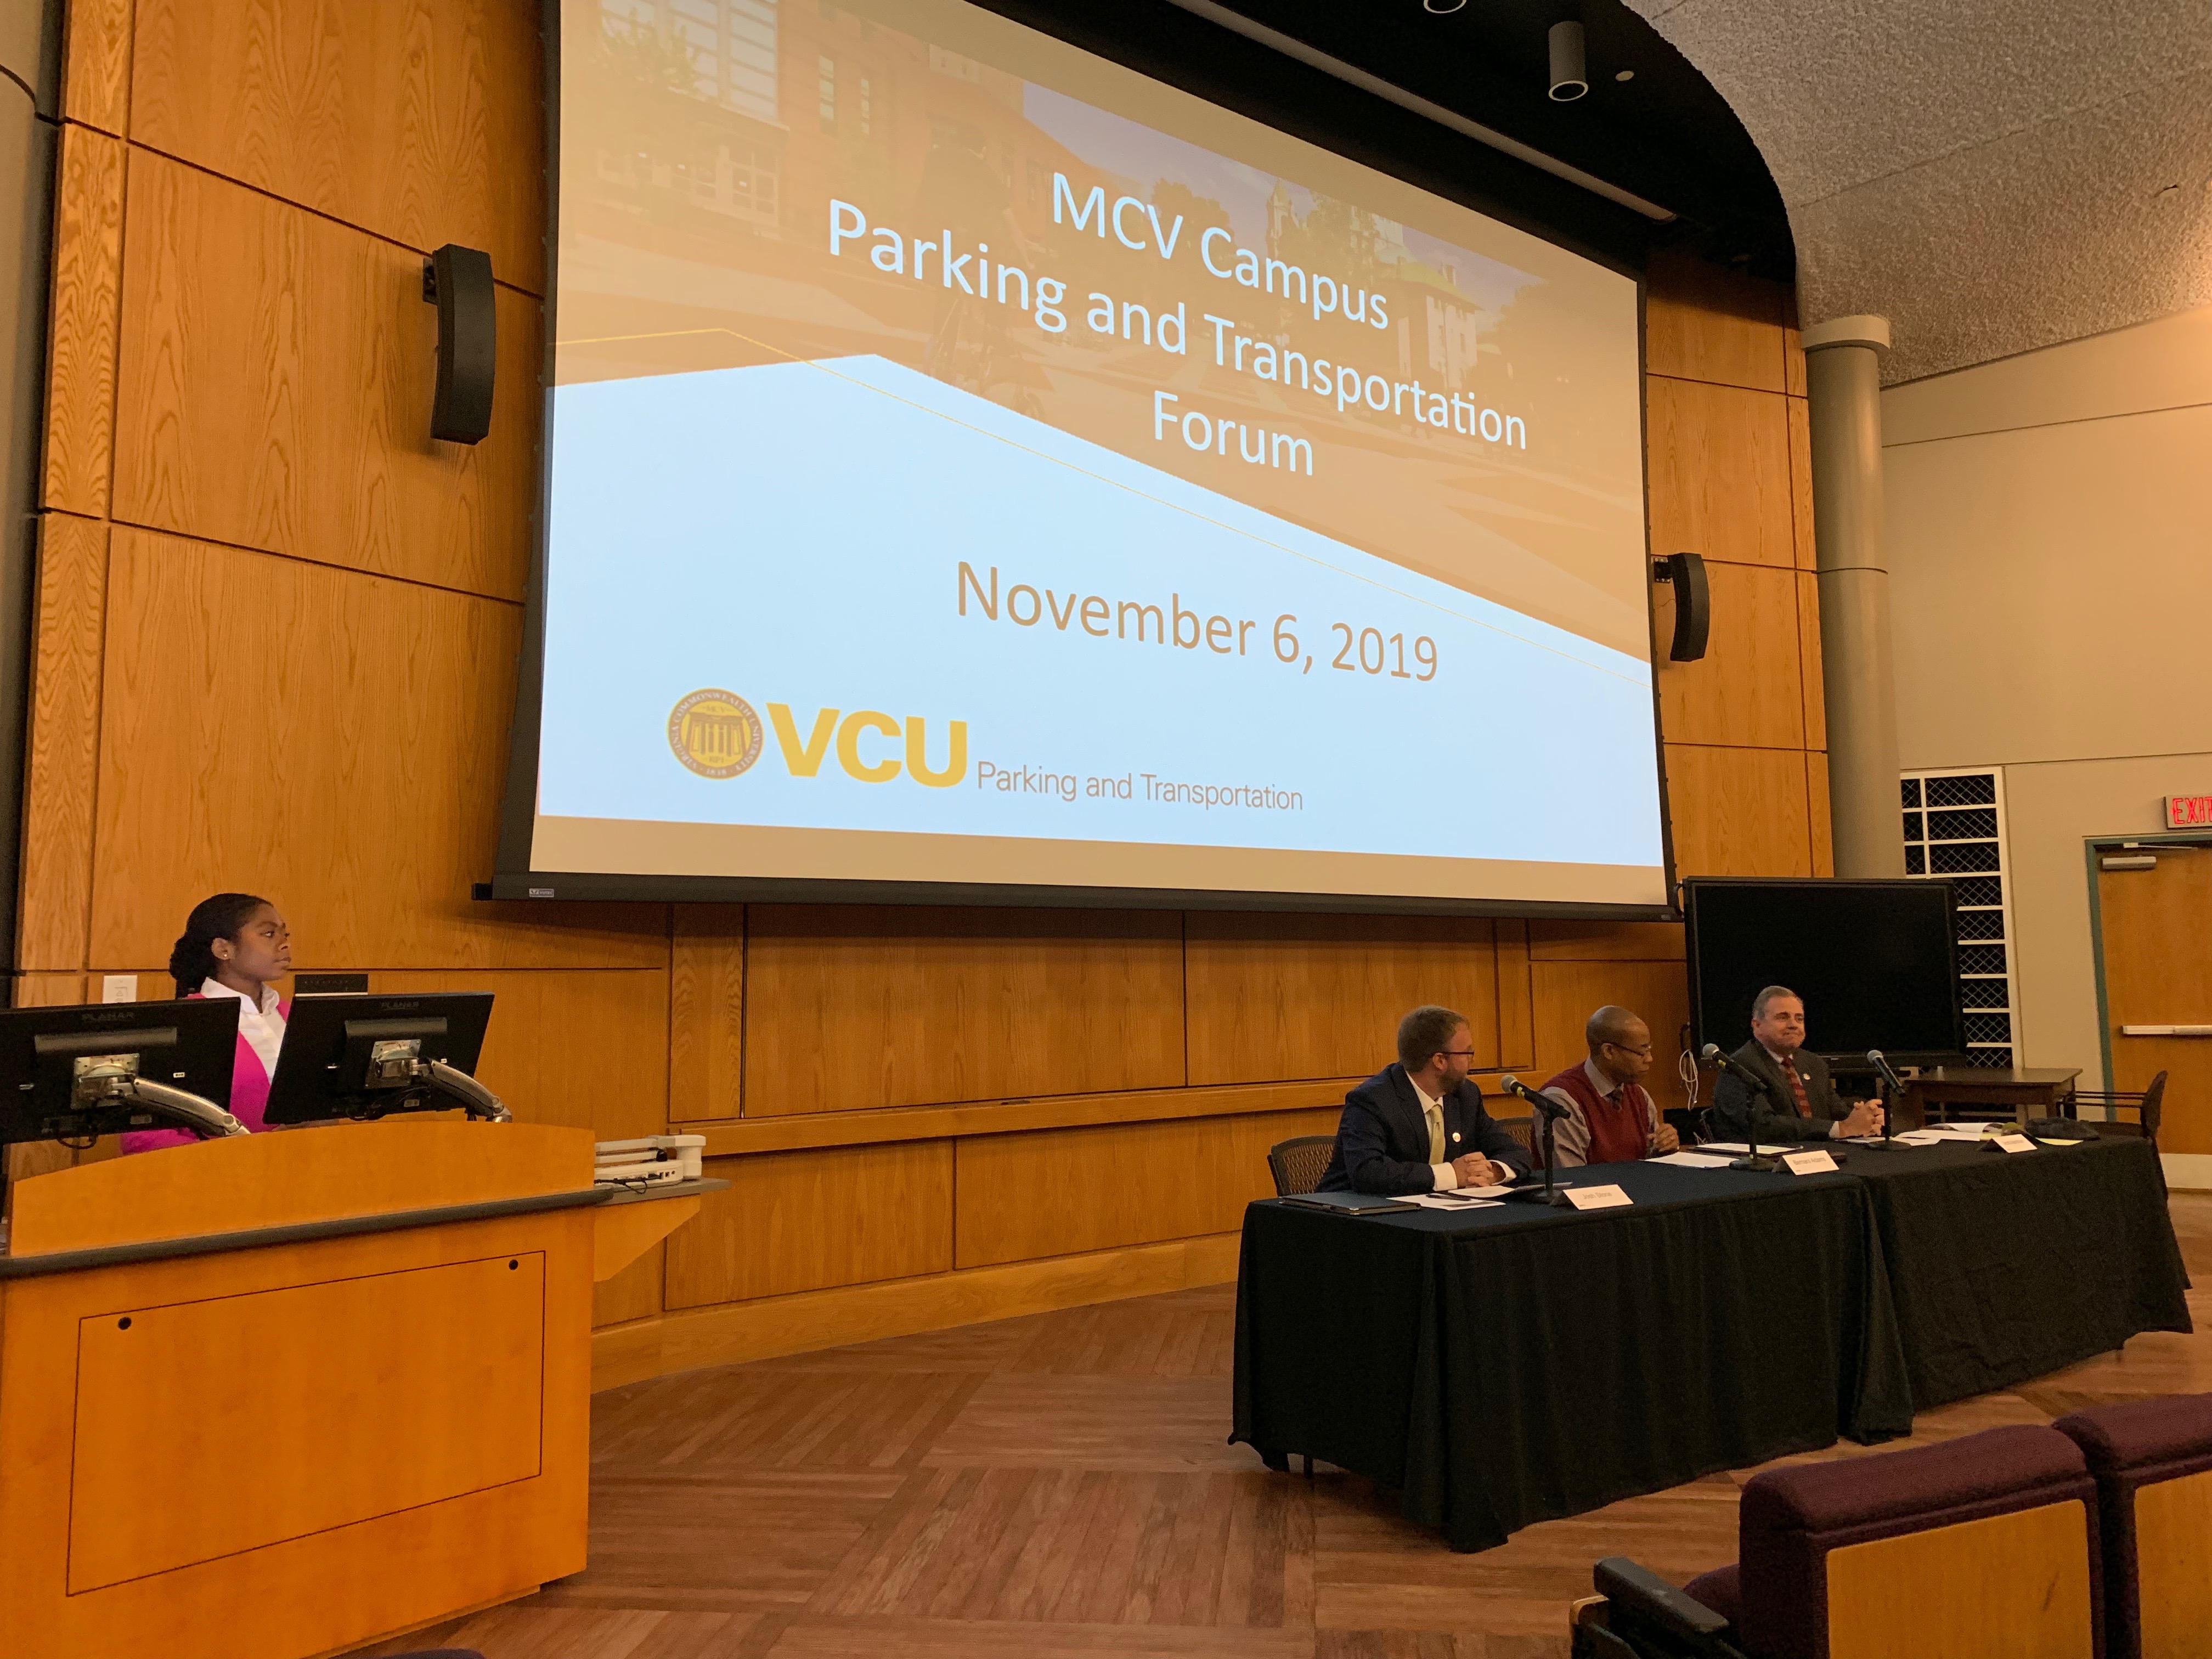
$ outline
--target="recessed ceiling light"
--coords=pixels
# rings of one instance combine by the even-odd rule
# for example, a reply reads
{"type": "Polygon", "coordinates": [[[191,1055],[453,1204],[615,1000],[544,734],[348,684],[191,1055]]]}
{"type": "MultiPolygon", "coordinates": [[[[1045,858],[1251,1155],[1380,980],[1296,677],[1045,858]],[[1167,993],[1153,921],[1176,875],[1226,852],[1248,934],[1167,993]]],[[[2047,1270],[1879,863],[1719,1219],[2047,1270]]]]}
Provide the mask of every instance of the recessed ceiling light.
{"type": "Polygon", "coordinates": [[[1617,82],[1626,82],[1634,79],[1635,71],[1632,69],[1625,69],[1617,72],[1615,78],[1617,82]]]}
{"type": "Polygon", "coordinates": [[[1424,9],[1431,14],[1443,15],[1456,12],[1466,5],[1468,0],[1423,0],[1424,9]]]}

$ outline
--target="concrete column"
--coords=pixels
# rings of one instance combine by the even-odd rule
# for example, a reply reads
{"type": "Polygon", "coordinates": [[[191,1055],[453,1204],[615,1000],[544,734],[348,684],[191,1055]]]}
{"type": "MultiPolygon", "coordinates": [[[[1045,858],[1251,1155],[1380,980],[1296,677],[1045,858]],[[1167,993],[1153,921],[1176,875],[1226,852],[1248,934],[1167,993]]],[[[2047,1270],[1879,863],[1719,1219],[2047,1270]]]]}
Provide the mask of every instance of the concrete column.
{"type": "Polygon", "coordinates": [[[1879,356],[1891,344],[1890,324],[1881,317],[1851,315],[1806,329],[1812,470],[1835,873],[1841,878],[1898,877],[1904,874],[1894,674],[1883,520],[1879,356]]]}

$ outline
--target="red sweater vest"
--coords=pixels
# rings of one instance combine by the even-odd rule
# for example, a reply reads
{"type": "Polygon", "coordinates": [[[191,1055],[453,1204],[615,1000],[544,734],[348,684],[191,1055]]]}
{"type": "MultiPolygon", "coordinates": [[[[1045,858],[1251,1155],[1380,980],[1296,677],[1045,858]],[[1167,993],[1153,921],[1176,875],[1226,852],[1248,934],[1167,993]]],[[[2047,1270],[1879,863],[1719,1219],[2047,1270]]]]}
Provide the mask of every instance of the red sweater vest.
{"type": "Polygon", "coordinates": [[[1651,1111],[1649,1097],[1638,1084],[1623,1085],[1617,1107],[1597,1094],[1581,1061],[1559,1073],[1543,1086],[1547,1089],[1563,1090],[1578,1105],[1589,1128],[1590,1141],[1586,1162],[1591,1164],[1640,1160],[1649,1152],[1651,1111]]]}

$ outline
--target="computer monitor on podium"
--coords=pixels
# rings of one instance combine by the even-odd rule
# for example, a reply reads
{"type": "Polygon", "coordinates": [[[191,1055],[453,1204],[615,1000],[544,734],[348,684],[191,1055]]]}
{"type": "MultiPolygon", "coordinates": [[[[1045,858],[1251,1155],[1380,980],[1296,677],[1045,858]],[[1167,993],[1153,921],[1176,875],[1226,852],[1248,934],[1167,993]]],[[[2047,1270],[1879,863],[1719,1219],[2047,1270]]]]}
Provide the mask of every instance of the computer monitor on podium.
{"type": "Polygon", "coordinates": [[[471,1116],[504,1121],[509,1115],[499,1099],[473,1079],[494,997],[488,993],[314,995],[297,997],[292,1006],[264,1116],[270,1127],[351,1119],[376,1119],[398,1112],[465,1109],[471,1116]]]}
{"type": "Polygon", "coordinates": [[[136,1130],[181,1128],[204,1138],[245,1133],[245,1128],[220,1104],[229,1098],[240,1004],[234,998],[15,1009],[0,1012],[0,1144],[84,1139],[136,1130]]]}

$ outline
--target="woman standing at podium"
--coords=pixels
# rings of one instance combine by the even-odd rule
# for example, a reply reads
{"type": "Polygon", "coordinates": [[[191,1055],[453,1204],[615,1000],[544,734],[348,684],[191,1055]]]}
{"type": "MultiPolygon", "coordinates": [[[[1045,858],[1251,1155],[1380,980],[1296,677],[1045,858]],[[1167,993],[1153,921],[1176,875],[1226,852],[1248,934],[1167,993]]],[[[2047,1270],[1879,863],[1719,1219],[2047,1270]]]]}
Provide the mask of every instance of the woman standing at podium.
{"type": "MultiPolygon", "coordinates": [[[[280,1000],[272,981],[292,970],[289,927],[273,904],[256,896],[228,892],[210,896],[194,908],[172,952],[170,969],[179,998],[235,998],[241,1005],[228,1110],[252,1132],[263,1132],[267,1097],[284,1035],[290,1004],[280,1000]]],[[[124,1153],[191,1144],[196,1137],[181,1129],[127,1132],[121,1139],[124,1153]]]]}

